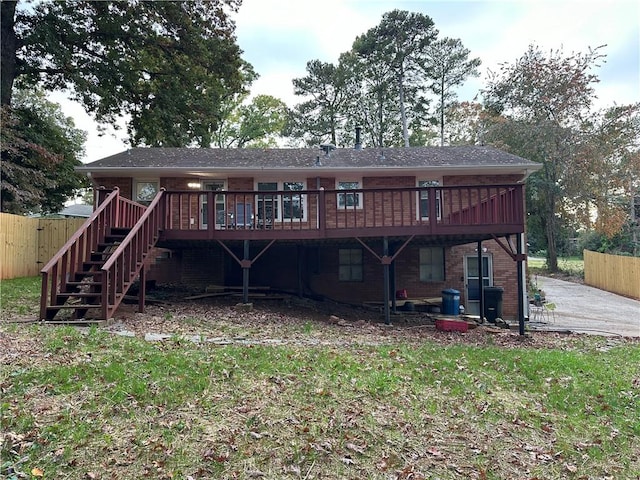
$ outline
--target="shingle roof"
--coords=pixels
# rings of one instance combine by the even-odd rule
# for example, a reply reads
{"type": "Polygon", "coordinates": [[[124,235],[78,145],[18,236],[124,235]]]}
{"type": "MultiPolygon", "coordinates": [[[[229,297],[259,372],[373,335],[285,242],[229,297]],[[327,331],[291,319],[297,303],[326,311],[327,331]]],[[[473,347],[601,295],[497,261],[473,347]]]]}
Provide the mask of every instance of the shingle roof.
{"type": "Polygon", "coordinates": [[[327,157],[321,149],[287,149],[283,148],[263,149],[218,149],[196,148],[135,148],[92,162],[77,169],[88,172],[106,169],[144,169],[148,168],[197,169],[229,168],[234,169],[252,169],[317,168],[316,162],[319,157],[320,167],[339,168],[404,168],[484,166],[522,167],[535,170],[539,164],[509,153],[491,147],[481,146],[452,146],[448,147],[420,147],[398,148],[369,148],[358,150],[345,148],[332,150],[327,157]]]}

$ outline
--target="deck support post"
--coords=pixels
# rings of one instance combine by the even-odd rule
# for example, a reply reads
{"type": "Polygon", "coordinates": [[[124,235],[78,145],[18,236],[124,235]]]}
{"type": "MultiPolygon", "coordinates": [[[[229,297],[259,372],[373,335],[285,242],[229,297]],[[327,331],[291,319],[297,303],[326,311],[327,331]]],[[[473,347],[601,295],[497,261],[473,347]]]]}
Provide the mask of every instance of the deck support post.
{"type": "Polygon", "coordinates": [[[484,299],[483,266],[482,257],[483,259],[482,242],[480,239],[477,244],[477,251],[478,271],[479,293],[479,316],[481,323],[484,322],[484,299]]]}
{"type": "Polygon", "coordinates": [[[525,314],[524,310],[526,305],[525,298],[525,293],[524,268],[525,256],[523,255],[524,245],[524,235],[520,232],[517,236],[517,250],[518,258],[517,265],[518,287],[518,312],[519,334],[524,337],[525,333],[525,314]]]}
{"type": "MultiPolygon", "coordinates": [[[[390,325],[390,304],[389,306],[390,298],[390,262],[383,262],[384,281],[384,306],[385,324],[390,325]]],[[[389,258],[389,247],[388,238],[384,236],[383,241],[383,258],[389,258]]]]}
{"type": "MultiPolygon", "coordinates": [[[[391,306],[391,310],[394,314],[397,313],[397,306],[396,295],[395,293],[397,289],[396,276],[396,267],[395,256],[392,256],[393,259],[391,263],[390,270],[390,284],[391,306]]],[[[392,245],[391,252],[395,253],[396,248],[392,245]]]]}
{"type": "Polygon", "coordinates": [[[302,245],[297,245],[297,283],[298,297],[302,299],[304,291],[303,280],[303,261],[306,256],[306,248],[302,245]]]}
{"type": "Polygon", "coordinates": [[[139,276],[139,282],[138,305],[138,313],[144,313],[145,307],[146,285],[146,272],[144,264],[143,264],[140,271],[139,276]]]}
{"type": "Polygon", "coordinates": [[[249,303],[249,270],[251,266],[249,243],[249,240],[244,240],[244,244],[243,261],[241,265],[243,272],[243,303],[249,303]]]}

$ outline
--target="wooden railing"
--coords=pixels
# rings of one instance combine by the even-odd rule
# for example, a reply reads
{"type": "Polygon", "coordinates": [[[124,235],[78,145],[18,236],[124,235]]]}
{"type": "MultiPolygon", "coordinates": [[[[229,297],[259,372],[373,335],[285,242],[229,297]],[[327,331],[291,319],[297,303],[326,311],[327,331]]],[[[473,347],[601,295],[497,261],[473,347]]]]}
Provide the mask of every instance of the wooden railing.
{"type": "Polygon", "coordinates": [[[144,260],[157,240],[163,225],[164,215],[164,190],[161,190],[139,218],[131,230],[101,268],[102,276],[102,315],[103,319],[110,318],[121,302],[128,288],[138,275],[144,264],[144,260]]]}
{"type": "Polygon", "coordinates": [[[524,207],[523,184],[507,185],[357,189],[350,190],[252,191],[225,191],[211,192],[173,191],[165,193],[165,239],[242,238],[335,238],[353,235],[448,234],[474,230],[491,232],[497,226],[499,234],[501,230],[521,230],[524,226],[524,207]]]}
{"type": "Polygon", "coordinates": [[[40,319],[46,318],[46,311],[48,306],[56,305],[58,294],[67,290],[67,283],[74,274],[83,270],[83,264],[89,260],[92,253],[96,251],[99,243],[103,242],[109,229],[121,227],[130,228],[141,215],[145,207],[120,196],[119,191],[116,187],[112,190],[99,190],[96,197],[98,205],[94,212],[65,244],[58,253],[54,255],[41,271],[42,279],[40,313],[40,319]]]}

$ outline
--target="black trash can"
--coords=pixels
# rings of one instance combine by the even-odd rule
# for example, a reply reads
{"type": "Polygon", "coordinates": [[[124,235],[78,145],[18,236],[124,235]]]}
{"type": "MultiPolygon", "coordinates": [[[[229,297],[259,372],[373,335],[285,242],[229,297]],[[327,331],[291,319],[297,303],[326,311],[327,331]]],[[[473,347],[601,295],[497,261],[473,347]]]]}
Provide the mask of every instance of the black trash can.
{"type": "Polygon", "coordinates": [[[494,324],[497,318],[502,318],[503,298],[503,293],[504,291],[502,287],[484,287],[484,317],[490,322],[494,324]]]}
{"type": "Polygon", "coordinates": [[[459,313],[460,291],[453,289],[442,290],[442,313],[446,315],[458,315],[459,313]]]}

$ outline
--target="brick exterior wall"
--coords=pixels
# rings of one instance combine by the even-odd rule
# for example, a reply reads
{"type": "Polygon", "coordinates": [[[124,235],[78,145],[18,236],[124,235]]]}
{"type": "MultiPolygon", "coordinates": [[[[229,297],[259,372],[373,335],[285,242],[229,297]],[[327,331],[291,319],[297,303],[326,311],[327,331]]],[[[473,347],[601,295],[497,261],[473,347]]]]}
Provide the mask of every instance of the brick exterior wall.
{"type": "Polygon", "coordinates": [[[226,254],[220,246],[213,245],[203,248],[181,249],[170,250],[166,249],[158,249],[149,256],[147,261],[148,269],[147,279],[158,284],[165,284],[182,285],[202,289],[211,284],[225,285],[225,268],[226,254]]]}
{"type": "MultiPolygon", "coordinates": [[[[339,269],[338,250],[342,248],[363,248],[357,241],[338,245],[306,247],[291,245],[273,246],[260,257],[250,270],[250,285],[268,285],[275,289],[297,293],[299,286],[299,261],[303,293],[322,296],[338,301],[355,304],[367,301],[383,301],[383,266],[371,253],[363,249],[363,282],[340,281],[338,274],[339,269]]],[[[445,265],[445,281],[420,282],[419,267],[419,246],[409,245],[400,254],[395,261],[396,289],[406,289],[410,298],[440,297],[443,289],[452,288],[461,291],[461,305],[467,305],[464,275],[464,256],[476,256],[476,243],[444,249],[445,265]]],[[[503,303],[503,318],[517,319],[517,264],[494,241],[487,241],[482,244],[492,259],[494,285],[504,288],[503,303]]],[[[226,281],[228,285],[241,285],[242,271],[237,263],[228,259],[226,281]]],[[[371,245],[373,250],[381,254],[381,245],[371,245]]],[[[252,258],[260,251],[256,248],[251,251],[252,258]]]]}

